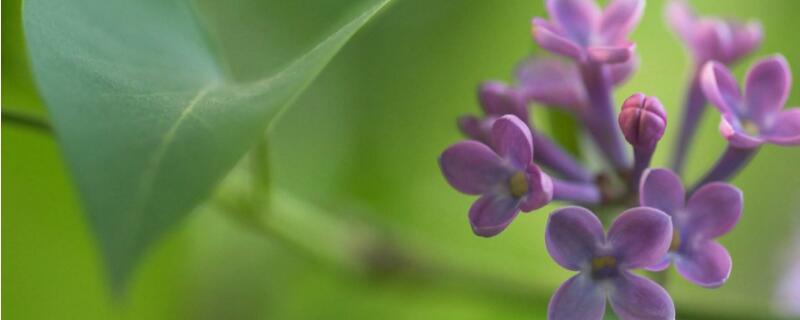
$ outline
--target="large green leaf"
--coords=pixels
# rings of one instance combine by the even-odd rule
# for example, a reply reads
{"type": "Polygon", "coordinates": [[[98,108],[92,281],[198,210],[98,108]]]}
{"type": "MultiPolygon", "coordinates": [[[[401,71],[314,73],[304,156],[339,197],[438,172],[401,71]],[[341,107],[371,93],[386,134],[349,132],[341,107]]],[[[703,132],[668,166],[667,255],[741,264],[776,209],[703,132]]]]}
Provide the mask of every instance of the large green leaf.
{"type": "Polygon", "coordinates": [[[228,66],[220,63],[225,57],[214,55],[216,46],[209,43],[207,33],[201,28],[195,7],[183,0],[91,0],[61,1],[30,0],[25,3],[23,16],[26,38],[37,84],[51,115],[59,139],[106,261],[113,287],[119,290],[147,247],[205,198],[224,175],[262,134],[280,111],[291,103],[356,31],[390,0],[370,0],[337,30],[284,67],[247,81],[235,81],[228,74],[228,66]]]}

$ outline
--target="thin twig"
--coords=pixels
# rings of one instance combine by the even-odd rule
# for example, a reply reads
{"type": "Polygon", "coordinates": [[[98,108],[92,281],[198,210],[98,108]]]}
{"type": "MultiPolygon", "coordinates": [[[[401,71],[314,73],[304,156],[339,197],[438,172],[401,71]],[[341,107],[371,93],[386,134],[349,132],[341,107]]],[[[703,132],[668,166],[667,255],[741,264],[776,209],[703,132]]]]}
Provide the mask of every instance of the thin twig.
{"type": "Polygon", "coordinates": [[[33,115],[27,114],[17,111],[11,111],[5,108],[4,107],[1,111],[2,124],[17,125],[34,129],[44,132],[48,133],[52,133],[52,128],[48,121],[39,117],[33,115]]]}

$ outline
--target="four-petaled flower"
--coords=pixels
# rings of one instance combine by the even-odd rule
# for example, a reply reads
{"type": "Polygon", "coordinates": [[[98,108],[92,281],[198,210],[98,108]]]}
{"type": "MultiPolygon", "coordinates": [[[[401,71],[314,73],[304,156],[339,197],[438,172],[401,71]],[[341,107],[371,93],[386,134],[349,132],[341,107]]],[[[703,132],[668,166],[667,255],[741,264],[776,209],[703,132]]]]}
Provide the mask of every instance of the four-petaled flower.
{"type": "Polygon", "coordinates": [[[552,320],[599,320],[603,318],[607,298],[618,317],[623,320],[654,319],[675,319],[674,305],[669,295],[661,286],[650,280],[631,273],[630,269],[644,268],[658,262],[668,250],[672,235],[672,228],[669,216],[656,209],[643,207],[634,208],[622,213],[610,226],[607,237],[604,236],[603,227],[598,218],[589,210],[579,207],[568,207],[555,212],[550,216],[546,231],[546,246],[553,259],[563,268],[580,272],[562,284],[550,300],[548,318],[552,320]]]}
{"type": "Polygon", "coordinates": [[[493,149],[478,141],[464,141],[455,144],[445,150],[438,161],[444,176],[453,187],[463,193],[482,196],[469,209],[469,219],[474,233],[480,236],[488,237],[496,235],[505,229],[521,210],[527,212],[540,208],[552,200],[553,187],[551,178],[532,163],[533,147],[531,134],[527,125],[514,115],[505,115],[494,121],[491,132],[491,137],[493,149]]]}
{"type": "Polygon", "coordinates": [[[670,26],[690,50],[698,66],[705,62],[714,60],[729,65],[753,51],[760,45],[762,38],[762,28],[760,23],[753,21],[744,23],[738,21],[721,19],[714,17],[698,17],[684,0],[673,0],[668,4],[666,15],[670,26]]]}
{"type": "Polygon", "coordinates": [[[691,195],[687,202],[683,184],[679,177],[668,169],[651,169],[644,174],[640,187],[640,205],[656,208],[671,216],[674,231],[669,253],[659,263],[645,268],[654,271],[661,271],[669,266],[670,261],[674,261],[677,271],[688,280],[703,287],[718,287],[725,283],[731,273],[732,261],[727,250],[714,239],[727,233],[736,225],[742,213],[743,203],[743,196],[740,190],[726,183],[717,182],[706,184],[691,195]]]}
{"type": "Polygon", "coordinates": [[[748,72],[745,82],[744,95],[741,94],[737,83],[731,72],[722,64],[710,61],[704,68],[702,75],[702,85],[707,98],[723,114],[719,129],[732,146],[744,149],[753,149],[764,143],[783,145],[800,145],[800,109],[781,111],[788,97],[791,85],[791,74],[788,64],[783,56],[777,55],[759,60],[748,72]]]}
{"type": "Polygon", "coordinates": [[[601,11],[595,0],[547,0],[546,5],[551,21],[540,18],[533,18],[533,34],[536,41],[544,48],[554,53],[572,58],[581,63],[591,62],[612,64],[628,61],[634,54],[635,45],[627,39],[628,35],[640,20],[645,4],[645,0],[612,0],[605,10],[601,11]]]}

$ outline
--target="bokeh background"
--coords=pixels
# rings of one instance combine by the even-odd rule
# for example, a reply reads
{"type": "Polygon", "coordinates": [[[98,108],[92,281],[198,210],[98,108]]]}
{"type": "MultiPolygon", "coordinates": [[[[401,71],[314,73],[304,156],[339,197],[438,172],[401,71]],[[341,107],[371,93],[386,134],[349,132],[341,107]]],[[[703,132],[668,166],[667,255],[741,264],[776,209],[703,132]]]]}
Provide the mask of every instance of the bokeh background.
{"type": "MultiPolygon", "coordinates": [[[[10,319],[344,319],[545,319],[548,297],[570,274],[554,264],[545,251],[543,234],[546,217],[559,203],[518,218],[506,232],[489,240],[472,235],[465,214],[473,198],[454,192],[441,177],[435,160],[445,147],[461,138],[455,127],[456,116],[479,111],[474,90],[485,79],[510,80],[516,62],[538,51],[529,36],[529,18],[544,15],[542,0],[460,1],[397,0],[358,33],[273,129],[270,135],[272,174],[276,185],[310,213],[310,227],[295,234],[305,248],[251,231],[210,204],[202,206],[154,247],[137,270],[125,297],[111,297],[98,251],[52,133],[3,122],[2,131],[2,311],[10,319]],[[351,261],[314,256],[351,234],[348,228],[376,230],[381,246],[351,261]],[[325,229],[344,220],[345,230],[325,229]]],[[[712,290],[694,287],[672,272],[668,287],[676,302],[680,319],[792,319],[777,306],[799,307],[800,301],[780,300],[779,288],[787,283],[787,272],[800,268],[800,150],[767,146],[734,182],[745,192],[745,215],[734,231],[722,239],[735,260],[731,279],[723,288],[712,290]]],[[[199,1],[197,6],[220,46],[232,59],[231,72],[240,79],[250,79],[278,67],[328,34],[356,1],[323,0],[199,1]]],[[[640,71],[616,93],[617,102],[637,91],[661,98],[672,120],[654,164],[666,165],[690,68],[684,49],[663,23],[663,1],[649,0],[642,24],[633,35],[641,61],[640,71]]],[[[698,0],[690,2],[702,13],[761,20],[766,36],[762,49],[734,69],[740,77],[755,57],[778,52],[785,54],[796,75],[800,75],[799,1],[791,0],[698,0]]],[[[2,108],[47,118],[28,71],[20,20],[20,0],[2,0],[2,108]]],[[[689,160],[687,180],[694,181],[714,162],[725,145],[716,128],[719,117],[708,112],[689,160]]],[[[536,122],[547,129],[547,111],[535,107],[536,122]]],[[[800,105],[800,85],[796,81],[789,105],[800,105]]]]}

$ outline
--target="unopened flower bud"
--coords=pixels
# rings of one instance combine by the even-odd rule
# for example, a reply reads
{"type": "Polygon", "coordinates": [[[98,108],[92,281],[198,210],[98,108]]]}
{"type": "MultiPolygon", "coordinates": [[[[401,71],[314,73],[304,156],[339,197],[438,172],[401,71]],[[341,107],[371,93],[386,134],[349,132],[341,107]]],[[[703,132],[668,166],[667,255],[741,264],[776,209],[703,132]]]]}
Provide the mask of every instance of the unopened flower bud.
{"type": "Polygon", "coordinates": [[[666,113],[660,101],[655,97],[650,97],[638,92],[624,101],[618,120],[621,129],[626,140],[635,148],[652,148],[661,139],[665,132],[667,122],[666,113]]]}

